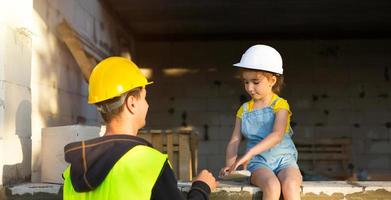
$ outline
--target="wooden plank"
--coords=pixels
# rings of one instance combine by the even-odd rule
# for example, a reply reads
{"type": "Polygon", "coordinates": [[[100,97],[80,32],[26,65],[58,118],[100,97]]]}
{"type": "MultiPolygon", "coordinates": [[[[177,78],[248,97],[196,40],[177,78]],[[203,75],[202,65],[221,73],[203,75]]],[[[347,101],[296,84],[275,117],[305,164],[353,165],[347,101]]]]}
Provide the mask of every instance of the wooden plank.
{"type": "Polygon", "coordinates": [[[152,143],[155,148],[167,154],[172,167],[176,175],[180,180],[189,181],[191,180],[193,175],[197,174],[198,158],[198,138],[196,134],[188,131],[186,132],[178,131],[180,132],[174,132],[171,130],[150,130],[148,131],[140,131],[139,136],[143,138],[152,143]]]}
{"type": "Polygon", "coordinates": [[[172,164],[173,163],[174,163],[173,157],[174,151],[173,153],[174,149],[173,138],[173,134],[174,133],[170,132],[165,134],[167,134],[167,141],[166,145],[168,158],[172,164]]]}
{"type": "Polygon", "coordinates": [[[191,177],[195,176],[198,172],[198,136],[193,131],[190,136],[190,144],[191,158],[192,164],[191,162],[192,170],[192,175],[191,177]]]}
{"type": "Polygon", "coordinates": [[[142,138],[151,143],[153,142],[151,142],[152,140],[152,135],[149,133],[145,131],[140,131],[138,134],[138,136],[142,138]]]}
{"type": "Polygon", "coordinates": [[[94,63],[91,58],[88,57],[84,50],[80,41],[75,35],[74,31],[73,30],[65,20],[57,26],[57,30],[59,33],[62,40],[66,45],[75,59],[79,66],[86,81],[88,82],[91,73],[94,67],[94,63]]]}
{"type": "Polygon", "coordinates": [[[179,134],[179,179],[184,181],[188,181],[192,178],[190,161],[191,159],[190,149],[189,140],[189,135],[181,134],[179,134]]]}
{"type": "Polygon", "coordinates": [[[162,152],[163,152],[163,135],[160,133],[150,133],[152,136],[152,143],[153,147],[162,152]]]}

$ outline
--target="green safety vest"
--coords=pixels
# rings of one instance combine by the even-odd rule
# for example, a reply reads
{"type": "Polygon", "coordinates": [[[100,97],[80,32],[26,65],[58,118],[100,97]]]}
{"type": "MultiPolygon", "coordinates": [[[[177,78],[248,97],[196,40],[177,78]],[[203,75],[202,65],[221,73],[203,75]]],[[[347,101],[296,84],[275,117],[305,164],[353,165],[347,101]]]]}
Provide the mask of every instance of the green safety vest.
{"type": "Polygon", "coordinates": [[[63,199],[66,200],[129,200],[133,199],[138,200],[150,199],[153,187],[160,174],[164,164],[167,159],[167,155],[163,154],[157,150],[147,146],[141,145],[137,145],[124,154],[116,163],[100,185],[92,191],[86,192],[76,192],[72,185],[69,166],[63,173],[64,176],[63,199]]]}

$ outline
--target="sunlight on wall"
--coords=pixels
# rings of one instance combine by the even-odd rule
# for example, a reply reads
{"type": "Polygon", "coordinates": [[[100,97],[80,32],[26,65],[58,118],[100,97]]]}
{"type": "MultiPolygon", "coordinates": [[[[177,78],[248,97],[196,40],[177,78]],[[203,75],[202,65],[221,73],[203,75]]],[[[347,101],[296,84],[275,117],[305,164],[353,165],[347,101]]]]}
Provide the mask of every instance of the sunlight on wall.
{"type": "Polygon", "coordinates": [[[32,151],[31,155],[32,169],[32,181],[40,181],[41,147],[41,129],[47,126],[48,119],[45,118],[43,113],[54,115],[58,113],[58,102],[57,77],[55,71],[55,66],[52,66],[52,60],[50,59],[56,48],[55,40],[55,36],[49,31],[46,23],[34,9],[33,11],[33,33],[32,56],[31,84],[32,102],[32,128],[32,151]]]}
{"type": "Polygon", "coordinates": [[[33,31],[34,35],[33,40],[32,65],[32,85],[31,85],[33,93],[33,106],[38,106],[38,111],[44,111],[53,114],[58,114],[58,105],[57,98],[58,94],[57,85],[57,77],[55,72],[50,59],[50,55],[54,53],[56,46],[55,42],[56,38],[51,32],[47,31],[48,28],[46,24],[37,12],[34,9],[33,14],[33,31]],[[39,91],[44,88],[45,88],[45,91],[39,91]],[[41,69],[46,70],[42,73],[41,69]]]}
{"type": "Polygon", "coordinates": [[[31,14],[31,9],[33,4],[33,0],[15,0],[11,1],[1,1],[0,12],[0,21],[1,23],[5,22],[10,26],[16,28],[20,28],[22,27],[27,29],[31,29],[32,26],[30,14],[31,14]]]}
{"type": "Polygon", "coordinates": [[[180,68],[179,68],[166,68],[168,69],[163,69],[163,74],[170,77],[178,77],[183,76],[187,74],[194,74],[199,72],[199,70],[197,69],[180,68]]]}
{"type": "Polygon", "coordinates": [[[3,164],[6,165],[12,165],[21,163],[23,160],[23,158],[22,145],[20,140],[19,137],[15,136],[15,137],[8,138],[3,144],[3,157],[4,155],[3,164]],[[9,152],[12,151],[12,153],[9,152]]]}
{"type": "Polygon", "coordinates": [[[140,68],[141,72],[146,76],[148,80],[152,79],[153,75],[153,71],[152,68],[140,68]]]}
{"type": "MultiPolygon", "coordinates": [[[[17,64],[14,70],[29,69],[30,48],[32,33],[32,17],[31,19],[33,0],[20,0],[6,1],[1,0],[0,5],[0,44],[1,48],[0,53],[1,67],[1,79],[5,81],[8,86],[7,92],[0,94],[0,99],[4,99],[1,102],[5,109],[2,110],[0,120],[0,186],[5,178],[2,176],[11,176],[8,171],[4,170],[6,166],[12,168],[12,165],[20,164],[29,159],[23,157],[23,149],[25,149],[25,155],[30,154],[28,146],[23,146],[22,139],[27,142],[28,138],[29,128],[26,124],[30,116],[17,116],[19,110],[22,115],[26,114],[26,108],[17,109],[20,105],[20,101],[24,100],[29,104],[30,99],[28,89],[29,80],[21,80],[21,76],[17,76],[12,69],[12,64],[17,64]],[[7,74],[2,70],[8,69],[7,74]],[[20,122],[23,124],[16,124],[20,122]]],[[[29,173],[28,170],[21,169],[22,176],[29,173]]],[[[21,72],[28,77],[30,72],[21,72]]],[[[14,178],[21,178],[19,177],[11,177],[14,178]]]]}
{"type": "Polygon", "coordinates": [[[131,60],[132,59],[131,54],[129,51],[122,51],[120,54],[120,56],[131,60]]]}

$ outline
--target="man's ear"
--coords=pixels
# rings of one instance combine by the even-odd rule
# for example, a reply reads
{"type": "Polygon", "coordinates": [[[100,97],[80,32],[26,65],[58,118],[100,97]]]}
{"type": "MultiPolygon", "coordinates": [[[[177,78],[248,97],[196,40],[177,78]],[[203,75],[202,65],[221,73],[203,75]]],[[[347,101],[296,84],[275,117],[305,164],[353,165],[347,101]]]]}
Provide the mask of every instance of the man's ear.
{"type": "Polygon", "coordinates": [[[127,99],[126,97],[125,107],[126,106],[129,111],[130,112],[134,114],[135,104],[135,99],[136,101],[135,97],[130,95],[130,97],[129,95],[127,99]]]}

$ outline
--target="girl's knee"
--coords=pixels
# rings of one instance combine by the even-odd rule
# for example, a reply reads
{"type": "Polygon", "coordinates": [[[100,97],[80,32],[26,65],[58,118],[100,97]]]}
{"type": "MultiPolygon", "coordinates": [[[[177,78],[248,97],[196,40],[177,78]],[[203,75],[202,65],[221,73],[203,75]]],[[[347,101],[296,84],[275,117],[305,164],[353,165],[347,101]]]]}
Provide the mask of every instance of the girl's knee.
{"type": "Polygon", "coordinates": [[[281,182],[281,186],[283,191],[290,190],[290,191],[295,190],[301,189],[300,188],[300,187],[302,183],[301,179],[287,179],[281,182]]]}
{"type": "Polygon", "coordinates": [[[264,190],[279,192],[281,191],[281,185],[278,179],[276,178],[269,178],[271,179],[267,179],[263,184],[262,182],[262,185],[261,189],[264,190]]]}

